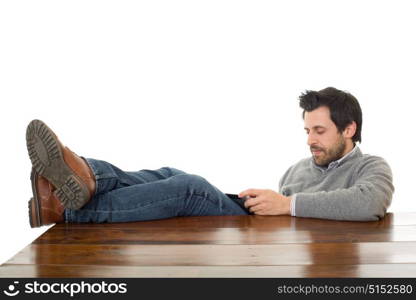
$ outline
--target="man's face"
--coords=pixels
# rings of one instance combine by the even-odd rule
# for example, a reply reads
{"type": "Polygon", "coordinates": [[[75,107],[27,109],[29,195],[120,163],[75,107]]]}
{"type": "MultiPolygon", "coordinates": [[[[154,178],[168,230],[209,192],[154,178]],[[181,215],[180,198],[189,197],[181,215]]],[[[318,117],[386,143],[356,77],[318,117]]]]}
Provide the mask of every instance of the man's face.
{"type": "Polygon", "coordinates": [[[309,146],[316,164],[322,166],[326,166],[331,162],[339,159],[346,154],[346,139],[342,134],[338,132],[336,125],[332,121],[330,117],[330,112],[328,107],[322,106],[310,112],[305,112],[304,119],[304,125],[306,132],[308,135],[307,143],[309,146]]]}

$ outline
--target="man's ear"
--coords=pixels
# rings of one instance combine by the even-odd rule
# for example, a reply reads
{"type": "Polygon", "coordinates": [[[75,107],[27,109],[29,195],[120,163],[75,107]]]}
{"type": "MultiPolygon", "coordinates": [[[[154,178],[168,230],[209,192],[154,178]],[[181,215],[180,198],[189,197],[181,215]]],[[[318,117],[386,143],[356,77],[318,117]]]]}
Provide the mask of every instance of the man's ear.
{"type": "Polygon", "coordinates": [[[357,127],[356,123],[357,122],[353,121],[344,129],[343,134],[343,136],[346,138],[351,138],[355,135],[357,127]]]}

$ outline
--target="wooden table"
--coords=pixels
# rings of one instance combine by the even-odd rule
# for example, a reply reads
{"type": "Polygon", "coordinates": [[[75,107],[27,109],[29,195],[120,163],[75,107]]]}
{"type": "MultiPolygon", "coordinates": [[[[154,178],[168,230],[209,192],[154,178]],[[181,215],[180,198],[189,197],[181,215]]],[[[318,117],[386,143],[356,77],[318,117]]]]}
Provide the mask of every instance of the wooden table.
{"type": "Polygon", "coordinates": [[[143,222],[108,224],[61,224],[55,225],[0,267],[0,277],[416,277],[416,213],[396,213],[387,215],[383,220],[375,222],[347,222],[280,216],[245,216],[187,217],[143,222]]]}

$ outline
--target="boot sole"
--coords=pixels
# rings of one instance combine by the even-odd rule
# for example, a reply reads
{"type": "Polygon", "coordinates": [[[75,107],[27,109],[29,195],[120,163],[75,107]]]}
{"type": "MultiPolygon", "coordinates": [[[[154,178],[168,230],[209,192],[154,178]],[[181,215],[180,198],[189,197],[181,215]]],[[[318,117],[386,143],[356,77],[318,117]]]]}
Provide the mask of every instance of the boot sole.
{"type": "Polygon", "coordinates": [[[42,223],[42,221],[40,213],[40,206],[37,195],[36,188],[36,178],[35,173],[33,167],[32,169],[30,179],[32,184],[32,188],[33,196],[28,203],[29,217],[30,226],[33,228],[36,227],[40,227],[42,223]]]}
{"type": "Polygon", "coordinates": [[[33,197],[28,201],[29,216],[29,220],[31,228],[40,227],[42,226],[41,219],[40,221],[39,209],[37,206],[37,204],[33,197]],[[35,214],[35,216],[33,216],[33,211],[35,214]]]}
{"type": "Polygon", "coordinates": [[[57,137],[53,132],[46,124],[39,120],[32,120],[27,128],[26,139],[28,152],[32,165],[36,172],[47,179],[56,189],[54,192],[55,196],[59,199],[65,208],[72,209],[79,209],[89,201],[89,192],[87,187],[74,171],[68,166],[64,160],[60,144],[57,137]]]}

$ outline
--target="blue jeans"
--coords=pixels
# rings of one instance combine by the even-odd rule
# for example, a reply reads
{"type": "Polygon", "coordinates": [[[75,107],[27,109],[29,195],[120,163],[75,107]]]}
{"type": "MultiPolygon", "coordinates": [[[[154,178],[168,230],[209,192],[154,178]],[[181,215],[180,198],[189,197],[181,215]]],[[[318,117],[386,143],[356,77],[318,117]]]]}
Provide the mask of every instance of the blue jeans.
{"type": "Polygon", "coordinates": [[[105,161],[87,158],[85,159],[95,175],[96,181],[96,192],[90,201],[79,210],[66,209],[64,215],[66,222],[91,222],[95,223],[108,222],[122,222],[152,220],[182,216],[237,215],[245,215],[250,214],[201,176],[189,174],[175,168],[165,167],[155,170],[144,169],[136,172],[126,172],[105,161]]]}

